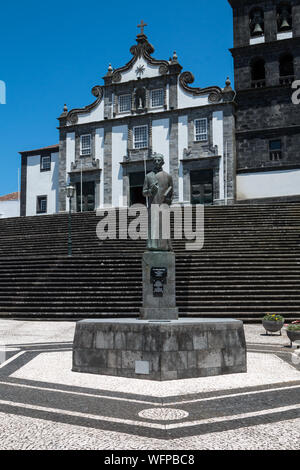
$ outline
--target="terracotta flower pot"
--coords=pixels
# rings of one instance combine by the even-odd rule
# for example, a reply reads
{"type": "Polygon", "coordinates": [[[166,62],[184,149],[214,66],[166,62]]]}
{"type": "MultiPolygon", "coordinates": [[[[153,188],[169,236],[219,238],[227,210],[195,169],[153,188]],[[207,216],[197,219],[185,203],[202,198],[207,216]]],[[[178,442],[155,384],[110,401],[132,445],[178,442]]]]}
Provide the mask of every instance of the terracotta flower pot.
{"type": "Polygon", "coordinates": [[[300,330],[297,331],[287,330],[287,335],[291,342],[291,347],[293,346],[293,342],[298,341],[300,341],[300,330]]]}
{"type": "Polygon", "coordinates": [[[277,321],[263,320],[263,326],[265,329],[267,334],[269,333],[267,332],[274,333],[279,332],[280,330],[280,334],[281,336],[281,329],[282,329],[284,325],[284,321],[277,321]]]}

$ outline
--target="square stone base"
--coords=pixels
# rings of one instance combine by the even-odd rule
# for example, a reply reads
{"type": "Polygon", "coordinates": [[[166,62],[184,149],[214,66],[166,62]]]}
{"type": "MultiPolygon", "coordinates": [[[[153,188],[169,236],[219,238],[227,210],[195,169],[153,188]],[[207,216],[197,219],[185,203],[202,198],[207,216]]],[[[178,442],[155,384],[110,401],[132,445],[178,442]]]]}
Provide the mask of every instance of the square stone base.
{"type": "Polygon", "coordinates": [[[142,262],[143,278],[143,308],[140,309],[140,317],[144,320],[163,320],[167,319],[172,320],[177,320],[179,310],[176,306],[176,295],[175,252],[149,251],[143,254],[142,262]],[[152,268],[164,268],[167,274],[163,289],[163,294],[160,296],[154,296],[153,287],[153,283],[151,280],[151,272],[152,268]]]}
{"type": "Polygon", "coordinates": [[[242,373],[247,371],[246,360],[246,347],[243,323],[237,320],[182,319],[171,321],[159,321],[123,319],[119,320],[86,320],[77,322],[73,347],[73,371],[77,372],[161,381],[242,373]]]}

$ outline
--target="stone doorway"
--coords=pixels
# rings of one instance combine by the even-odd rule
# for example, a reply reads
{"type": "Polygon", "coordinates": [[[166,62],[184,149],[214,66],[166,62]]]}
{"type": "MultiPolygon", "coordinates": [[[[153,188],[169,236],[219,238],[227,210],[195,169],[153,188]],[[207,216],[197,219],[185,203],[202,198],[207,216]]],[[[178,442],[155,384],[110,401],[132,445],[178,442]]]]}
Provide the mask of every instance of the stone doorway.
{"type": "Polygon", "coordinates": [[[81,183],[76,183],[76,194],[77,212],[81,212],[81,201],[82,203],[82,210],[83,212],[90,211],[94,211],[95,209],[95,182],[83,182],[82,187],[82,201],[81,198],[81,183]]]}
{"type": "Polygon", "coordinates": [[[199,204],[208,205],[212,205],[214,200],[213,191],[213,169],[207,169],[205,170],[190,171],[191,195],[191,204],[195,205],[199,204]]]}

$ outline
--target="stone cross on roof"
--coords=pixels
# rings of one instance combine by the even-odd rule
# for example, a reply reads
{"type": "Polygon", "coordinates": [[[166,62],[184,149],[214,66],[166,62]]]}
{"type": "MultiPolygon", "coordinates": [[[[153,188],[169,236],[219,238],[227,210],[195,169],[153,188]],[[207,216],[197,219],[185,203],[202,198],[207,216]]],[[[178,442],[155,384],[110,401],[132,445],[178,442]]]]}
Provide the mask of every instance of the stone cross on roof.
{"type": "Polygon", "coordinates": [[[143,22],[143,21],[142,19],[141,24],[140,24],[136,27],[141,28],[141,30],[139,34],[142,35],[144,34],[144,27],[149,25],[147,25],[147,24],[143,22]]]}

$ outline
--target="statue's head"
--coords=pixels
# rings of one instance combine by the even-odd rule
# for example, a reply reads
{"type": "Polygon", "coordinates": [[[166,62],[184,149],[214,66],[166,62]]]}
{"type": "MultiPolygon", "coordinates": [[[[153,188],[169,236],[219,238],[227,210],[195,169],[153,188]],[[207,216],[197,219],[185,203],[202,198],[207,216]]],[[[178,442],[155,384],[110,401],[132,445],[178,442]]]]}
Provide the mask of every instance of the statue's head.
{"type": "Polygon", "coordinates": [[[164,164],[164,156],[161,154],[154,154],[153,158],[155,170],[161,170],[164,164]]]}

